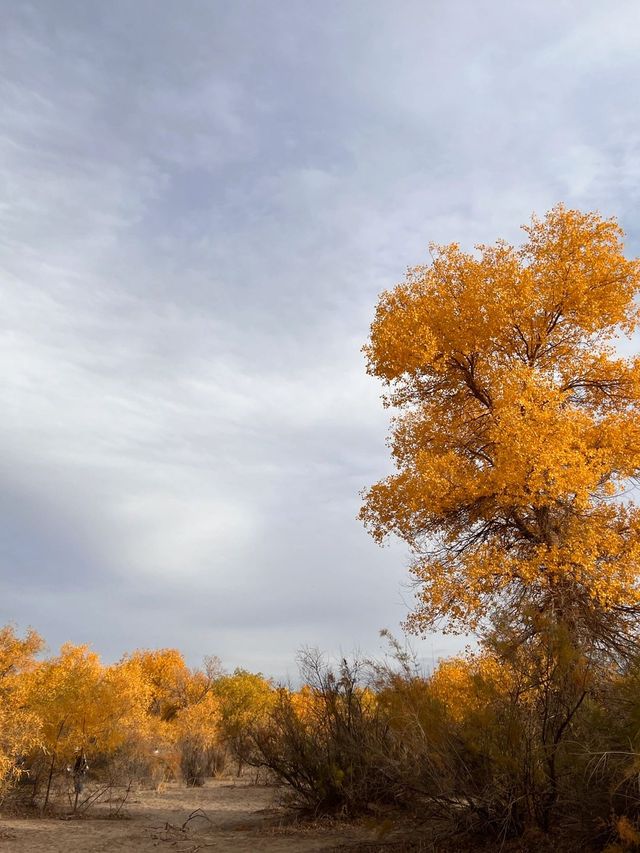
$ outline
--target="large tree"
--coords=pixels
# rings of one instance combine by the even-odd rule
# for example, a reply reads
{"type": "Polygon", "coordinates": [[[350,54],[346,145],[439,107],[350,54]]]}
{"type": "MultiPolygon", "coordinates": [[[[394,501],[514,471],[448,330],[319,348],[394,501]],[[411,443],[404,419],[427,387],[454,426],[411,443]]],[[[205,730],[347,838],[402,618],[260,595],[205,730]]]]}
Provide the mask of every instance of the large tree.
{"type": "Polygon", "coordinates": [[[418,632],[444,622],[452,630],[474,630],[507,614],[528,614],[528,626],[537,613],[610,645],[620,645],[640,604],[640,512],[630,500],[630,484],[640,471],[640,359],[620,357],[618,341],[633,332],[640,317],[634,300],[640,288],[640,263],[623,257],[622,232],[615,221],[558,206],[524,228],[528,239],[519,249],[503,241],[467,254],[456,244],[431,247],[431,263],[408,270],[406,281],[381,296],[367,347],[368,371],[386,383],[385,405],[397,408],[390,444],[397,472],[369,489],[360,515],[378,541],[394,533],[412,546],[412,570],[419,584],[419,603],[409,622],[418,632]]]}

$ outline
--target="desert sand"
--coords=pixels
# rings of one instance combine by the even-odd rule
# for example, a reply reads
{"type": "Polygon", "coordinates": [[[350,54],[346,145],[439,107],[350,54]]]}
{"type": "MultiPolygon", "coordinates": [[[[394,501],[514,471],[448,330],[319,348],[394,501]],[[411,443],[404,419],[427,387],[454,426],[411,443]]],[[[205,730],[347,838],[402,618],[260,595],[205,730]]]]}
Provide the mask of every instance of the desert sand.
{"type": "Polygon", "coordinates": [[[368,833],[347,825],[294,823],[277,804],[277,790],[272,787],[254,785],[243,781],[211,780],[202,788],[190,789],[173,783],[160,791],[144,791],[132,793],[118,818],[108,817],[113,808],[107,802],[94,806],[86,816],[75,818],[0,817],[0,853],[113,853],[120,850],[141,853],[216,851],[282,853],[310,853],[333,850],[339,846],[367,838],[368,833]]]}

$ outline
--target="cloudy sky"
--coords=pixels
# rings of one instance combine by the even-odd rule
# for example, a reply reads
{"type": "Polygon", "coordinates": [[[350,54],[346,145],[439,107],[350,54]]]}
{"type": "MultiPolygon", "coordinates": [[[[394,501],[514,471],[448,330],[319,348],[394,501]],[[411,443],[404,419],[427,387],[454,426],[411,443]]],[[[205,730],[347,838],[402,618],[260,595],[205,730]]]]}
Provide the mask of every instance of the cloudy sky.
{"type": "MultiPolygon", "coordinates": [[[[389,471],[379,385],[366,376],[362,352],[378,293],[401,279],[406,267],[425,260],[427,242],[519,240],[518,226],[558,201],[620,217],[630,254],[640,254],[640,123],[636,94],[640,85],[640,3],[611,1],[412,0],[252,0],[0,0],[0,395],[0,621],[39,628],[53,649],[66,640],[91,643],[110,660],[135,647],[178,646],[194,664],[206,653],[278,676],[293,671],[298,646],[377,651],[382,626],[397,630],[411,603],[403,545],[379,549],[356,521],[360,490],[389,471]]],[[[432,636],[418,648],[428,660],[456,647],[455,641],[432,636]]]]}

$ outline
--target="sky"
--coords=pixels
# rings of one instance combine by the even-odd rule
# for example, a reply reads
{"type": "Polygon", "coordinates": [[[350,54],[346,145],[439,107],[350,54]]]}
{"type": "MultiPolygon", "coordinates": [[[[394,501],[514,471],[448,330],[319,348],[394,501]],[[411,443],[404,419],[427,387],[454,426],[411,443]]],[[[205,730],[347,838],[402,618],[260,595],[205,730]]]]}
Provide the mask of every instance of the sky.
{"type": "MultiPolygon", "coordinates": [[[[402,280],[406,268],[426,261],[428,242],[460,242],[465,249],[500,238],[520,242],[520,225],[559,202],[617,217],[627,233],[627,254],[640,255],[640,115],[635,94],[640,87],[640,4],[633,0],[562,2],[558,0],[325,0],[321,2],[242,0],[40,0],[0,0],[0,622],[38,628],[54,652],[62,642],[89,643],[109,661],[134,648],[179,647],[192,664],[213,653],[226,663],[282,678],[294,672],[297,649],[313,645],[334,653],[381,651],[380,628],[399,629],[412,604],[407,548],[399,542],[378,548],[357,519],[361,490],[391,472],[385,439],[389,418],[362,354],[379,292],[402,280]]],[[[435,635],[413,643],[427,662],[459,649],[464,640],[435,635]]]]}

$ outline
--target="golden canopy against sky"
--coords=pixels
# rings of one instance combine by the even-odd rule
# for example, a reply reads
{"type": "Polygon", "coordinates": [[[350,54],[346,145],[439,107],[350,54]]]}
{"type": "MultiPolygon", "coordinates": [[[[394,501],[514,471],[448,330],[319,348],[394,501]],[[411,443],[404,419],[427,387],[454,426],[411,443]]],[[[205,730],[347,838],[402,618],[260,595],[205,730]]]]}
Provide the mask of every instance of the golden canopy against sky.
{"type": "MultiPolygon", "coordinates": [[[[379,294],[403,279],[406,266],[429,262],[428,244],[459,242],[462,253],[500,238],[518,244],[520,225],[557,204],[616,217],[626,232],[625,256],[640,255],[637,215],[640,169],[639,118],[632,94],[640,82],[640,6],[631,0],[617,4],[615,15],[596,2],[494,4],[490,2],[202,3],[191,0],[89,3],[78,0],[1,1],[0,82],[3,110],[0,118],[2,345],[0,623],[35,624],[50,644],[91,642],[109,660],[131,647],[177,645],[193,660],[206,651],[254,670],[284,675],[301,644],[376,650],[378,628],[396,628],[410,606],[404,544],[380,550],[358,521],[359,491],[390,471],[385,442],[389,416],[380,405],[381,383],[366,375],[362,352],[379,294]]],[[[454,647],[437,637],[420,651],[428,659],[454,647]]]]}
{"type": "Polygon", "coordinates": [[[410,625],[423,630],[448,620],[450,628],[473,630],[513,595],[521,612],[524,598],[543,613],[561,589],[563,598],[589,601],[610,622],[613,608],[632,608],[640,602],[640,514],[633,501],[632,483],[640,472],[640,356],[621,358],[615,346],[622,334],[632,335],[639,321],[640,261],[625,258],[621,230],[614,220],[557,206],[542,219],[534,218],[519,249],[504,242],[477,247],[477,255],[464,254],[456,244],[432,248],[432,263],[409,271],[406,282],[381,296],[367,349],[369,372],[385,381],[388,402],[402,412],[394,421],[391,448],[398,472],[370,488],[361,515],[378,541],[393,532],[410,545],[416,557],[412,568],[423,588],[410,625]]]}

